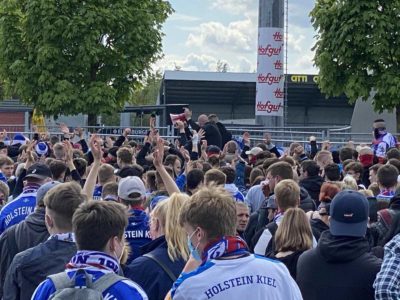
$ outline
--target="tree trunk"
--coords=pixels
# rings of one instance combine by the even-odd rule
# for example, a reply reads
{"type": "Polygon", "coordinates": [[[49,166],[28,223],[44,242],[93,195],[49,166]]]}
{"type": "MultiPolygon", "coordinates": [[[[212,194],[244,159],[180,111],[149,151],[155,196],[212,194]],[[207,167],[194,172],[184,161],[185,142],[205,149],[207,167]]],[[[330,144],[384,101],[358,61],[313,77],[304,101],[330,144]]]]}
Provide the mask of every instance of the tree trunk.
{"type": "MultiPolygon", "coordinates": [[[[88,114],[88,126],[97,126],[97,115],[95,114],[88,114]]],[[[89,128],[89,132],[94,132],[96,131],[94,127],[90,127],[92,128],[89,128]]]]}

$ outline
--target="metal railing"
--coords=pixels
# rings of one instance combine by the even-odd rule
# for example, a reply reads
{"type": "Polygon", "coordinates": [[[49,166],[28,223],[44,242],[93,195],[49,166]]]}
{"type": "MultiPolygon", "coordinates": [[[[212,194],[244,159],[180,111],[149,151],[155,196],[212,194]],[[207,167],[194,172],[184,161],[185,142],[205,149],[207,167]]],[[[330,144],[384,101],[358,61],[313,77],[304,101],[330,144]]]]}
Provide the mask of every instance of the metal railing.
{"type": "MultiPolygon", "coordinates": [[[[339,127],[330,127],[326,126],[312,127],[276,127],[272,128],[268,127],[250,126],[231,126],[227,125],[226,127],[232,134],[236,138],[241,138],[244,132],[249,132],[252,143],[256,144],[264,140],[264,134],[267,132],[271,134],[274,143],[282,147],[287,147],[293,142],[308,143],[310,136],[315,136],[318,143],[329,140],[331,144],[339,146],[345,144],[350,140],[357,144],[370,144],[372,140],[372,133],[357,133],[351,132],[351,126],[339,127]]],[[[122,134],[124,129],[116,126],[87,126],[81,127],[85,133],[85,139],[91,133],[95,132],[99,135],[104,137],[109,136],[118,136],[122,134]]],[[[23,134],[29,138],[33,137],[33,131],[26,131],[24,125],[6,124],[0,124],[0,131],[6,130],[11,138],[18,133],[23,134]]],[[[175,129],[171,126],[165,126],[156,128],[164,139],[172,140],[177,137],[175,129]]],[[[133,127],[130,137],[139,140],[143,139],[147,133],[149,127],[133,127]]],[[[53,135],[62,136],[63,134],[60,130],[60,126],[47,126],[46,131],[53,135]]],[[[399,136],[400,133],[395,133],[394,136],[399,136]]],[[[73,131],[72,127],[69,131],[73,131]]]]}

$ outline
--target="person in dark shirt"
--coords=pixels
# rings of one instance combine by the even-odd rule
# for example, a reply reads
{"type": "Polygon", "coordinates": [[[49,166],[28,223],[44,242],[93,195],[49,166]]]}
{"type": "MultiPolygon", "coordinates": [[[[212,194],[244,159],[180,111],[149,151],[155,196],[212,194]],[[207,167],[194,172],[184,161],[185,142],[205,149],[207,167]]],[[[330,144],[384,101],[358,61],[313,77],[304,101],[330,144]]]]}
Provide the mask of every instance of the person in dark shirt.
{"type": "Polygon", "coordinates": [[[63,271],[65,266],[76,252],[76,248],[74,236],[72,232],[72,220],[73,214],[78,207],[87,200],[86,196],[82,194],[82,190],[79,184],[74,182],[60,184],[53,188],[44,199],[44,203],[46,208],[46,221],[48,230],[50,234],[50,238],[46,241],[34,247],[21,252],[15,256],[10,266],[5,279],[3,299],[11,300],[24,299],[30,299],[38,285],[49,275],[63,271]]]}
{"type": "Polygon", "coordinates": [[[300,288],[304,299],[310,300],[325,299],[374,299],[373,283],[382,263],[380,259],[371,254],[370,246],[366,237],[369,212],[369,205],[365,196],[354,190],[343,190],[334,197],[330,206],[330,228],[322,233],[316,248],[303,253],[298,260],[296,280],[300,288]]]}
{"type": "Polygon", "coordinates": [[[297,262],[300,256],[303,252],[312,248],[312,233],[310,225],[306,215],[302,209],[298,208],[290,208],[285,212],[285,216],[282,220],[277,230],[274,238],[275,250],[269,257],[277,259],[285,264],[294,280],[296,277],[297,262]]]}
{"type": "Polygon", "coordinates": [[[197,132],[202,128],[205,132],[205,138],[204,138],[207,142],[208,145],[213,145],[217,146],[221,149],[223,148],[222,145],[222,139],[221,134],[216,124],[209,122],[209,118],[205,115],[203,114],[198,117],[198,123],[194,122],[191,118],[192,118],[192,111],[191,111],[187,108],[185,108],[185,116],[187,120],[187,122],[191,127],[192,129],[197,131],[197,132]]]}

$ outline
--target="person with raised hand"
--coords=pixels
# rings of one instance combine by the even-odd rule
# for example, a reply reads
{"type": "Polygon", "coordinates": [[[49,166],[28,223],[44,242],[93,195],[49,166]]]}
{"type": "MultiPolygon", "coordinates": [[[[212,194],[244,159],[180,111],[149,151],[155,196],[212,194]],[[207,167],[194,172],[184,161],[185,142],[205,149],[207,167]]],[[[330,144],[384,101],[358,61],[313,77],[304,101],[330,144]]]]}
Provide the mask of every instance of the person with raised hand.
{"type": "Polygon", "coordinates": [[[174,180],[168,173],[165,168],[163,164],[164,152],[164,140],[160,138],[158,138],[155,151],[154,150],[153,156],[154,158],[153,163],[162,180],[167,191],[170,196],[174,193],[179,193],[180,191],[177,185],[174,180]]]}
{"type": "Polygon", "coordinates": [[[100,167],[102,163],[101,161],[102,157],[102,153],[100,141],[96,135],[92,135],[90,141],[90,147],[93,158],[93,162],[91,166],[91,169],[88,176],[87,177],[85,184],[83,188],[83,192],[88,196],[89,200],[93,199],[93,195],[96,183],[99,170],[100,167]]]}

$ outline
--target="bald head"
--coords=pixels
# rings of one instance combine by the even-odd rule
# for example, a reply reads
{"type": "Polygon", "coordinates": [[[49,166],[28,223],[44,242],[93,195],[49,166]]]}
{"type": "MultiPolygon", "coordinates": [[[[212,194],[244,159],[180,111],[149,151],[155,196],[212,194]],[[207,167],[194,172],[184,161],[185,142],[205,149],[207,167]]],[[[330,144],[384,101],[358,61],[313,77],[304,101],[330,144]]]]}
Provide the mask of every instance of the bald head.
{"type": "Polygon", "coordinates": [[[206,123],[208,122],[208,118],[207,115],[202,114],[202,116],[201,114],[198,118],[198,123],[200,127],[203,127],[205,124],[206,123]]]}

